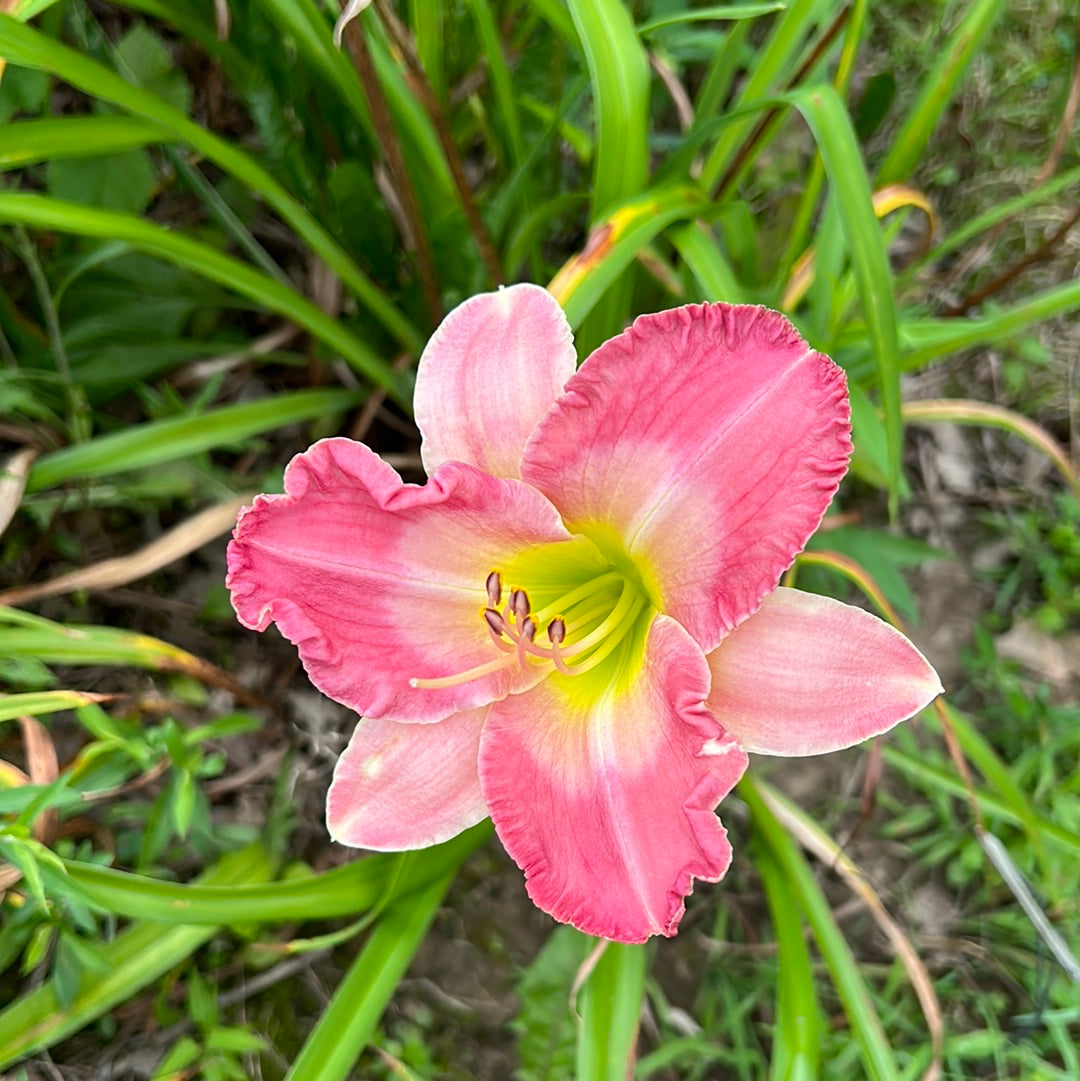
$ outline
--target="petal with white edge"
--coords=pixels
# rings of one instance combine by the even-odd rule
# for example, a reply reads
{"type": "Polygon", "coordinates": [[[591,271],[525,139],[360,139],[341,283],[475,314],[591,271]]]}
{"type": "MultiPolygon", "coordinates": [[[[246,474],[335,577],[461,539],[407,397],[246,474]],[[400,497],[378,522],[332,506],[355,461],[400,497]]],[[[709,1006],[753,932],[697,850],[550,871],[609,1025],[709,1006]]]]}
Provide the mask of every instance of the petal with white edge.
{"type": "Polygon", "coordinates": [[[781,587],[768,596],[756,613],[734,630],[707,656],[713,679],[708,707],[747,752],[785,756],[815,755],[843,749],[883,733],[927,706],[943,690],[935,670],[904,635],[869,612],[824,596],[781,587]]]}
{"type": "Polygon", "coordinates": [[[238,617],[245,626],[263,631],[271,621],[296,646],[309,677],[320,690],[366,717],[389,717],[401,721],[435,721],[532,685],[543,673],[509,666],[438,689],[411,686],[410,680],[451,677],[506,658],[494,646],[482,615],[488,575],[530,546],[569,539],[554,509],[538,492],[519,481],[494,478],[462,463],[446,463],[423,487],[404,485],[397,473],[360,442],[330,438],[296,457],[285,472],[285,495],[260,497],[240,516],[228,553],[227,582],[238,617]]]}
{"type": "Polygon", "coordinates": [[[562,309],[547,291],[536,285],[520,284],[470,298],[448,314],[425,348],[418,366],[414,403],[415,419],[423,437],[422,460],[429,475],[441,463],[453,460],[469,463],[495,476],[518,478],[524,444],[577,367],[571,330],[562,309]]]}
{"type": "Polygon", "coordinates": [[[492,705],[481,739],[480,772],[482,789],[500,840],[524,872],[529,895],[541,909],[589,934],[626,942],[641,942],[653,935],[674,935],[694,880],[719,881],[732,859],[726,833],[713,810],[745,771],[747,757],[702,706],[708,691],[708,669],[701,651],[681,626],[666,617],[657,617],[651,626],[640,673],[625,689],[614,688],[590,703],[572,685],[576,677],[553,676],[529,691],[492,705]]]}
{"type": "Polygon", "coordinates": [[[845,373],[828,358],[812,350],[783,315],[758,306],[692,305],[638,318],[631,328],[602,345],[582,365],[526,447],[521,477],[544,492],[560,511],[569,528],[600,543],[605,535],[616,539],[655,596],[656,606],[682,623],[706,653],[761,603],[818,525],[846,469],[851,446],[845,373]]]}

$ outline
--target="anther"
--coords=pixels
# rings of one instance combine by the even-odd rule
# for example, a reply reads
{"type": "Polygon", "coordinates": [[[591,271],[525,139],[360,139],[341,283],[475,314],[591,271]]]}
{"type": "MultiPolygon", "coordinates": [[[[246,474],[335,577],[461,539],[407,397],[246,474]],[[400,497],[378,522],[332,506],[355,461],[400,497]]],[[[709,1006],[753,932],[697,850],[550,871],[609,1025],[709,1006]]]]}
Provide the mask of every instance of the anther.
{"type": "Polygon", "coordinates": [[[501,600],[502,590],[501,576],[498,571],[493,570],[487,577],[486,582],[486,588],[488,604],[489,608],[497,608],[501,600]]]}
{"type": "Polygon", "coordinates": [[[513,613],[519,623],[526,619],[530,615],[531,607],[527,593],[522,589],[515,589],[510,592],[509,605],[510,609],[513,613]]]}
{"type": "Polygon", "coordinates": [[[485,608],[483,614],[484,618],[488,626],[493,633],[500,636],[504,635],[506,632],[505,622],[501,614],[493,608],[485,608]]]}
{"type": "Polygon", "coordinates": [[[561,644],[565,640],[566,632],[566,626],[565,619],[561,616],[557,616],[551,620],[546,629],[547,636],[552,645],[557,646],[561,644]]]}

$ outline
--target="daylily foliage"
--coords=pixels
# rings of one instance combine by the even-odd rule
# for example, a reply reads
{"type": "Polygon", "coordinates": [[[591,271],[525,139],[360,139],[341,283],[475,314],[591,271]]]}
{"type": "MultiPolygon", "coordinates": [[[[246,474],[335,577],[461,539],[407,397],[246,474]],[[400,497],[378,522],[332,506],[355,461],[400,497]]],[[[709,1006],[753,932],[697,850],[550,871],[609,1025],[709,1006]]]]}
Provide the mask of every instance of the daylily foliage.
{"type": "Polygon", "coordinates": [[[336,771],[328,799],[328,828],[342,844],[384,850],[419,848],[444,840],[490,815],[538,907],[586,932],[630,943],[675,932],[695,878],[717,882],[728,868],[732,850],[714,809],[747,769],[747,752],[798,756],[837,750],[878,734],[921,709],[942,690],[935,672],[907,639],[872,614],[777,584],[818,525],[845,472],[851,449],[846,377],[830,359],[810,349],[783,315],[758,307],[708,303],[643,316],[577,368],[570,329],[557,303],[539,286],[518,285],[469,299],[447,317],[420,358],[414,403],[428,483],[409,486],[366,446],[346,439],[323,440],[289,464],[283,495],[259,497],[241,516],[229,552],[229,584],[240,621],[260,631],[273,622],[295,643],[312,682],[362,717],[336,771]]]}

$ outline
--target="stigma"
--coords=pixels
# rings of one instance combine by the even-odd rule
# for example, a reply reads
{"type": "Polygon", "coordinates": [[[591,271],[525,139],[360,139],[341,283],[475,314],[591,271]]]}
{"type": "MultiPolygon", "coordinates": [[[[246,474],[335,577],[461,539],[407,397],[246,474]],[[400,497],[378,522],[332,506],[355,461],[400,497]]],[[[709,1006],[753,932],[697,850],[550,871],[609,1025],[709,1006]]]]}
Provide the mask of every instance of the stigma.
{"type": "Polygon", "coordinates": [[[490,661],[453,675],[409,679],[409,686],[419,689],[438,689],[459,685],[503,670],[517,668],[526,672],[545,670],[572,677],[594,669],[612,655],[635,626],[648,602],[639,589],[616,570],[598,573],[535,609],[526,589],[518,586],[505,589],[500,571],[492,569],[483,583],[487,603],[479,613],[496,654],[490,661]]]}

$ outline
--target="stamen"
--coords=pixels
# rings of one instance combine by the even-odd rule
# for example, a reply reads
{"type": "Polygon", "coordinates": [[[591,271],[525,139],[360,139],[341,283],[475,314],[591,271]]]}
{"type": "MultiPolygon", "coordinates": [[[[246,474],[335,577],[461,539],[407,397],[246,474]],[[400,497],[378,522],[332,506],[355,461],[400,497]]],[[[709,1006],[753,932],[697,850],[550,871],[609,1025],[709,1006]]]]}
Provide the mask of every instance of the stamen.
{"type": "Polygon", "coordinates": [[[620,572],[612,571],[586,582],[533,613],[528,593],[522,588],[511,588],[501,611],[497,607],[504,597],[500,572],[492,570],[484,581],[488,605],[481,611],[491,641],[501,651],[502,656],[459,673],[440,677],[409,679],[409,686],[419,689],[440,689],[465,683],[517,665],[525,672],[538,665],[550,665],[564,675],[576,675],[593,669],[607,658],[635,627],[639,615],[647,603],[646,599],[620,572]],[[538,645],[535,640],[540,628],[545,628],[549,647],[538,645]],[[567,636],[583,633],[582,638],[567,644],[567,636]]]}
{"type": "Polygon", "coordinates": [[[420,689],[439,689],[459,685],[509,667],[518,661],[517,653],[510,653],[500,658],[460,673],[443,677],[429,678],[410,678],[409,687],[420,689]]]}

